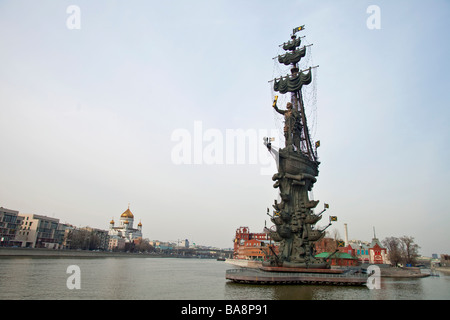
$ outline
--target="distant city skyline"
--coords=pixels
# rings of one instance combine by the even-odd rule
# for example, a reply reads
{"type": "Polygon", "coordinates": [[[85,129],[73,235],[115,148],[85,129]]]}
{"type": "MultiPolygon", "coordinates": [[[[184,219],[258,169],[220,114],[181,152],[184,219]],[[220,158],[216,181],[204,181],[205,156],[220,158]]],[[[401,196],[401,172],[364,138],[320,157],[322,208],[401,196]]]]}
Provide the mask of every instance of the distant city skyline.
{"type": "Polygon", "coordinates": [[[321,162],[313,196],[320,201],[318,208],[331,204],[326,214],[339,217],[329,230],[336,230],[344,237],[344,222],[348,227],[349,239],[371,240],[375,226],[377,238],[413,236],[421,254],[450,253],[450,219],[445,202],[450,182],[449,119],[449,66],[450,46],[445,35],[450,26],[448,1],[315,1],[173,1],[169,3],[149,1],[15,1],[0,1],[0,65],[0,207],[54,217],[71,224],[106,229],[112,216],[118,217],[128,207],[142,221],[144,238],[165,241],[182,238],[196,243],[225,248],[231,247],[235,230],[243,225],[258,233],[271,224],[266,212],[278,195],[272,185],[270,155],[266,153],[260,134],[278,132],[273,145],[282,145],[282,124],[272,108],[272,91],[269,82],[278,71],[272,58],[283,52],[279,45],[288,40],[293,28],[306,25],[301,34],[313,57],[317,90],[315,140],[322,141],[318,153],[321,162]],[[256,145],[251,142],[244,148],[245,156],[233,154],[233,161],[226,161],[236,146],[226,145],[226,133],[255,132],[256,145]],[[184,163],[173,154],[183,149],[179,133],[192,137],[191,164],[184,163]],[[195,164],[194,151],[203,151],[200,163],[195,164]],[[203,130],[196,136],[199,122],[203,130]]]}

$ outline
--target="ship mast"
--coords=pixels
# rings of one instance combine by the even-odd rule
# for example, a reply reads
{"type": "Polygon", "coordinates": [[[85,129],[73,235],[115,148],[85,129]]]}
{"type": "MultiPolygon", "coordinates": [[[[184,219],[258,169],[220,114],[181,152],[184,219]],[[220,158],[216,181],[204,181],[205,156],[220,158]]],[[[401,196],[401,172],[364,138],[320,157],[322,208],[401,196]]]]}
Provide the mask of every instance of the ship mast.
{"type": "Polygon", "coordinates": [[[291,92],[291,102],[295,110],[300,113],[301,128],[300,128],[300,145],[295,147],[299,148],[298,152],[304,154],[313,162],[317,162],[317,158],[312,146],[305,110],[302,93],[302,85],[308,85],[311,81],[311,69],[319,66],[310,67],[309,69],[300,71],[298,64],[302,57],[304,57],[306,53],[306,48],[312,45],[300,47],[301,37],[297,39],[296,32],[304,30],[304,24],[303,26],[293,29],[293,33],[291,36],[291,41],[282,45],[283,49],[287,51],[286,55],[278,56],[278,61],[286,65],[292,64],[291,75],[289,76],[279,78],[277,83],[277,79],[274,79],[274,90],[282,93],[291,92]],[[310,71],[306,74],[302,73],[305,71],[310,71]],[[287,89],[283,87],[287,85],[287,89]]]}

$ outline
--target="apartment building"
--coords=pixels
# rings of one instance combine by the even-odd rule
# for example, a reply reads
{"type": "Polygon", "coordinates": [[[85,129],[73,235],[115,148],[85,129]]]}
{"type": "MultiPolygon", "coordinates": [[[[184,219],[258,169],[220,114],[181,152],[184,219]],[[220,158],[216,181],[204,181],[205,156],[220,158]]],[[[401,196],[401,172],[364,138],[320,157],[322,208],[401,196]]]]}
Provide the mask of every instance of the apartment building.
{"type": "Polygon", "coordinates": [[[60,244],[64,236],[64,230],[59,229],[59,219],[35,214],[19,214],[20,227],[17,231],[15,239],[16,243],[20,243],[20,247],[42,248],[59,249],[60,244]]]}
{"type": "Polygon", "coordinates": [[[8,209],[0,206],[0,246],[14,246],[18,244],[14,241],[15,239],[16,232],[20,227],[20,218],[18,217],[19,211],[8,209]]]}

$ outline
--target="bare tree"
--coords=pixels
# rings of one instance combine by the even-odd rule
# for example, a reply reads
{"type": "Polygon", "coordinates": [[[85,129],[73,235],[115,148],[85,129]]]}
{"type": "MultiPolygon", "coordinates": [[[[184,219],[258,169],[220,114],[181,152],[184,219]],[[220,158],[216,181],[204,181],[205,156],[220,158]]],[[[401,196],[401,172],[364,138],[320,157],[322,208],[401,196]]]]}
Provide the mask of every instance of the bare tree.
{"type": "Polygon", "coordinates": [[[398,264],[402,262],[402,257],[400,245],[400,241],[398,238],[394,237],[386,237],[382,242],[383,246],[387,249],[390,261],[393,266],[397,266],[398,264]]]}
{"type": "Polygon", "coordinates": [[[333,229],[328,232],[327,231],[328,236],[329,236],[335,240],[335,241],[339,240],[343,240],[342,239],[340,235],[339,230],[335,229],[333,229]]]}
{"type": "Polygon", "coordinates": [[[400,263],[405,264],[403,265],[409,264],[414,265],[418,256],[419,256],[418,252],[419,246],[414,243],[414,238],[409,236],[404,236],[399,238],[393,237],[388,237],[383,240],[382,244],[387,248],[390,260],[392,265],[396,266],[400,263]]]}
{"type": "Polygon", "coordinates": [[[78,249],[91,250],[98,249],[100,245],[100,238],[93,232],[87,230],[79,229],[74,229],[69,232],[67,237],[69,241],[71,249],[78,249]]]}
{"type": "Polygon", "coordinates": [[[416,244],[414,242],[414,237],[404,236],[399,238],[402,251],[402,255],[403,261],[405,264],[409,264],[414,265],[416,262],[418,255],[419,257],[418,251],[420,247],[416,244]]]}
{"type": "Polygon", "coordinates": [[[149,252],[154,251],[154,247],[149,244],[149,240],[147,239],[143,239],[141,238],[137,240],[136,243],[135,249],[139,251],[140,252],[149,252]]]}

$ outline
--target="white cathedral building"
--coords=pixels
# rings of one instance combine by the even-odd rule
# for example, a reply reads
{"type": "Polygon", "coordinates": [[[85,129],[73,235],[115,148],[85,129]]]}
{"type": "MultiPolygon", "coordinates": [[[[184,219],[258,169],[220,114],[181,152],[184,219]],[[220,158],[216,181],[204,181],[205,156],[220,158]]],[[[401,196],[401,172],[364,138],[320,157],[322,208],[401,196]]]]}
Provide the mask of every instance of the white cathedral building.
{"type": "Polygon", "coordinates": [[[109,235],[111,239],[122,240],[121,242],[127,243],[128,242],[133,242],[135,239],[142,238],[142,225],[140,221],[138,224],[137,229],[133,227],[134,220],[134,216],[128,207],[126,211],[121,214],[119,224],[118,226],[115,226],[114,218],[111,220],[109,230],[109,235]]]}

